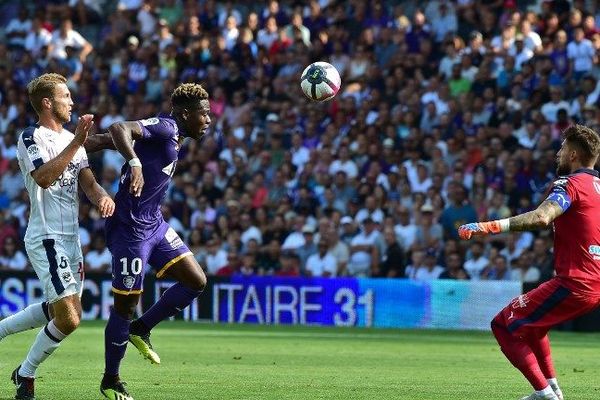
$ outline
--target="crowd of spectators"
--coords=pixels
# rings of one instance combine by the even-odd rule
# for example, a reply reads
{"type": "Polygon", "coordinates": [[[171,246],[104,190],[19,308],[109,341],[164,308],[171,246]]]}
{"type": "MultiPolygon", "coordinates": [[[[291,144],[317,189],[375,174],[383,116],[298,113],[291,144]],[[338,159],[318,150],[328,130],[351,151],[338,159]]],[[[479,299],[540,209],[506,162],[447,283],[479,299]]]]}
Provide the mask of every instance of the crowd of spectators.
{"type": "MultiPolygon", "coordinates": [[[[28,200],[16,159],[16,139],[23,128],[36,122],[24,88],[29,80],[48,70],[66,75],[74,98],[74,116],[93,112],[99,133],[116,121],[142,119],[169,111],[169,94],[179,82],[201,82],[211,95],[212,135],[201,143],[186,141],[163,207],[164,218],[180,233],[210,275],[257,274],[320,276],[408,277],[415,279],[502,279],[538,282],[552,275],[552,232],[503,234],[484,241],[459,243],[455,229],[462,223],[500,218],[532,209],[542,200],[555,175],[555,158],[563,129],[574,122],[598,128],[600,92],[600,8],[595,1],[434,0],[430,1],[335,0],[240,2],[205,0],[42,0],[3,3],[2,12],[4,38],[0,44],[0,270],[28,268],[22,243],[28,215],[28,200]],[[335,99],[325,103],[310,102],[300,91],[299,75],[308,64],[318,60],[331,62],[342,75],[342,89],[335,99]]],[[[89,271],[109,271],[110,261],[98,213],[83,200],[80,207],[81,239],[89,271]]],[[[91,164],[102,186],[114,194],[118,187],[122,158],[113,151],[90,155],[91,164]]]]}

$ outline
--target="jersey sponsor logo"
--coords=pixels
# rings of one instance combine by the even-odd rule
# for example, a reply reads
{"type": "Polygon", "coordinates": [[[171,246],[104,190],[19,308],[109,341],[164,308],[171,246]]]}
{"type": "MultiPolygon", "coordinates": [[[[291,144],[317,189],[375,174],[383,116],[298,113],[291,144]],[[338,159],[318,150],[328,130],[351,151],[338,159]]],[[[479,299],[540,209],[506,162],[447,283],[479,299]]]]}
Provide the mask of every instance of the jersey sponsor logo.
{"type": "Polygon", "coordinates": [[[159,119],[157,118],[148,118],[150,119],[146,119],[140,120],[140,123],[144,126],[155,125],[159,123],[159,119]]]}
{"type": "Polygon", "coordinates": [[[175,231],[174,229],[170,227],[167,231],[165,235],[165,238],[172,248],[175,249],[180,247],[183,246],[183,241],[175,231]]]}
{"type": "Polygon", "coordinates": [[[135,282],[135,278],[132,276],[125,276],[123,279],[123,284],[127,289],[131,289],[134,286],[135,282]]]}
{"type": "Polygon", "coordinates": [[[27,149],[27,152],[29,157],[32,161],[37,159],[40,158],[41,158],[41,153],[39,148],[37,145],[33,144],[34,145],[30,145],[27,149]]]}
{"type": "Polygon", "coordinates": [[[75,187],[77,183],[77,178],[78,172],[80,168],[80,162],[69,162],[69,163],[65,171],[53,182],[52,186],[58,186],[62,188],[67,188],[67,193],[72,193],[76,190],[75,187]]]}
{"type": "Polygon", "coordinates": [[[592,255],[594,260],[600,260],[600,245],[590,245],[588,249],[589,254],[591,254],[592,255]]]}

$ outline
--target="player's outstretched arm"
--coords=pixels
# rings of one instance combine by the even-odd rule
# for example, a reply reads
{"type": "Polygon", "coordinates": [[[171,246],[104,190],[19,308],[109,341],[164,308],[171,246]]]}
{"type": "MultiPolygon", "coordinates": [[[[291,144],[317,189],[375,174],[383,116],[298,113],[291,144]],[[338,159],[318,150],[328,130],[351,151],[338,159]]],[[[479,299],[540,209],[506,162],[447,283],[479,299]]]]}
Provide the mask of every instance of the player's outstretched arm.
{"type": "Polygon", "coordinates": [[[144,181],[142,171],[142,165],[133,148],[133,140],[141,139],[143,136],[141,127],[139,123],[134,121],[127,121],[123,122],[118,122],[113,124],[109,127],[108,132],[111,137],[115,147],[120,154],[126,159],[131,168],[130,193],[137,197],[140,196],[144,185],[144,181]]]}
{"type": "Polygon", "coordinates": [[[85,144],[90,130],[93,125],[93,115],[87,114],[79,118],[74,139],[64,149],[59,155],[44,164],[37,169],[31,172],[32,177],[39,186],[46,189],[52,185],[65,170],[81,146],[85,144]]]}
{"type": "Polygon", "coordinates": [[[459,227],[458,230],[459,235],[462,239],[467,240],[474,236],[484,236],[490,234],[497,234],[502,232],[515,231],[526,231],[544,228],[548,226],[569,207],[561,204],[553,198],[548,198],[541,203],[536,209],[510,218],[499,220],[466,224],[459,227]]]}
{"type": "Polygon", "coordinates": [[[107,149],[112,150],[117,150],[113,142],[111,135],[106,133],[102,134],[97,134],[89,136],[84,145],[84,147],[87,153],[92,153],[103,150],[107,149]]]}
{"type": "Polygon", "coordinates": [[[86,167],[81,170],[79,174],[79,183],[87,198],[99,209],[100,213],[103,218],[109,217],[113,214],[115,207],[115,203],[107,193],[97,182],[90,168],[86,167]]]}

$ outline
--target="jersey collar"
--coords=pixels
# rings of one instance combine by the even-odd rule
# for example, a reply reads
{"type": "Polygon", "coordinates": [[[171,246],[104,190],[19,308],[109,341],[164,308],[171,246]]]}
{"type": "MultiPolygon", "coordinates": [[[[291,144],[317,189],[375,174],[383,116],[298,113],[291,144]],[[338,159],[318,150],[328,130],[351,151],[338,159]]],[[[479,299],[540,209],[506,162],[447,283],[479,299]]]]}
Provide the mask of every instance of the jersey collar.
{"type": "Polygon", "coordinates": [[[569,175],[574,175],[580,173],[584,173],[592,175],[596,177],[600,177],[600,173],[594,169],[586,168],[581,168],[576,170],[571,174],[569,175]]]}

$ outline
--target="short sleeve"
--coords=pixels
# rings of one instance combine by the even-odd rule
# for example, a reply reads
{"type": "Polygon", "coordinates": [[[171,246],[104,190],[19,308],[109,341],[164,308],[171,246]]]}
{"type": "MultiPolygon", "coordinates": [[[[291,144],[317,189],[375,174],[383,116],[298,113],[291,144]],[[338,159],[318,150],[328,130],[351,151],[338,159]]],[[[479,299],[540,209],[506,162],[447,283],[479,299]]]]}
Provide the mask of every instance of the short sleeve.
{"type": "Polygon", "coordinates": [[[41,167],[45,162],[49,161],[49,156],[45,148],[40,143],[36,142],[35,135],[35,130],[35,127],[26,128],[20,136],[18,142],[18,153],[20,160],[21,158],[28,172],[31,172],[41,167]]]}
{"type": "Polygon", "coordinates": [[[144,139],[164,140],[168,140],[177,135],[177,128],[175,123],[171,120],[164,118],[151,118],[147,119],[140,120],[137,122],[141,125],[142,131],[142,135],[144,139]]]}
{"type": "Polygon", "coordinates": [[[85,45],[87,41],[86,40],[81,34],[76,31],[72,31],[70,32],[72,41],[74,46],[73,47],[79,48],[83,48],[85,45]]]}
{"type": "Polygon", "coordinates": [[[84,147],[80,147],[77,152],[77,156],[80,161],[80,171],[85,168],[89,167],[89,163],[86,151],[85,151],[84,147]]]}

